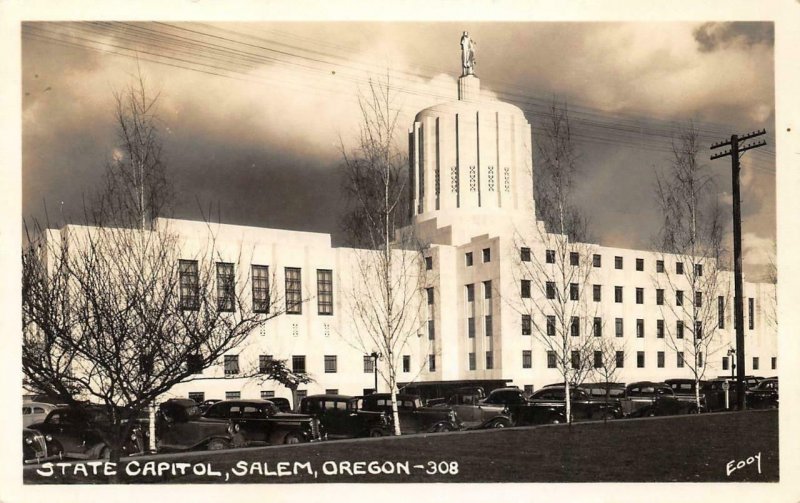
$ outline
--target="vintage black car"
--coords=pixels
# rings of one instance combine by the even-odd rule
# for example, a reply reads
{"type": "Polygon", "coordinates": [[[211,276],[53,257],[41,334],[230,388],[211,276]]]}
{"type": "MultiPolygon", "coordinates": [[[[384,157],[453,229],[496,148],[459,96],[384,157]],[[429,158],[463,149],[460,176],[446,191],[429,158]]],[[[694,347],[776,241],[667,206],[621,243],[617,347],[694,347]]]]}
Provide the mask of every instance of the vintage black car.
{"type": "Polygon", "coordinates": [[[225,400],[212,405],[203,415],[200,421],[205,422],[218,422],[231,423],[235,434],[240,435],[245,445],[258,445],[293,444],[321,440],[319,420],[309,415],[288,413],[281,412],[275,404],[268,400],[250,399],[248,400],[225,400]]]}
{"type": "Polygon", "coordinates": [[[53,451],[52,443],[48,450],[48,438],[51,444],[53,440],[50,434],[46,435],[36,430],[28,428],[23,428],[22,437],[23,459],[23,463],[39,463],[54,459],[60,459],[59,454],[53,451]]]}
{"type": "MultiPolygon", "coordinates": [[[[401,434],[451,431],[461,429],[461,424],[456,414],[452,409],[445,407],[424,407],[420,397],[416,395],[398,394],[396,396],[401,434]]],[[[370,395],[358,397],[358,409],[362,410],[386,413],[389,418],[393,418],[391,398],[390,393],[374,393],[370,395]]]]}
{"type": "MultiPolygon", "coordinates": [[[[570,403],[571,415],[574,420],[613,419],[622,417],[622,408],[617,400],[606,401],[605,399],[589,395],[584,389],[576,387],[570,387],[570,403]]],[[[565,412],[566,406],[566,391],[564,386],[549,386],[534,393],[529,399],[529,403],[538,407],[554,408],[565,412]]]]}
{"type": "Polygon", "coordinates": [[[240,435],[236,435],[232,422],[221,420],[203,420],[200,407],[192,399],[170,399],[160,404],[157,416],[156,433],[158,450],[162,452],[168,452],[192,450],[219,450],[243,445],[244,442],[240,435]]]}
{"type": "Polygon", "coordinates": [[[736,409],[737,400],[736,381],[728,378],[709,379],[703,383],[702,390],[705,400],[705,411],[714,412],[736,409]],[[727,403],[726,400],[726,394],[725,387],[728,386],[727,395],[727,403]]]}
{"type": "Polygon", "coordinates": [[[678,400],[672,388],[664,383],[644,381],[629,384],[626,388],[624,397],[619,398],[624,417],[640,417],[685,414],[689,412],[689,404],[678,400]]]}
{"type": "Polygon", "coordinates": [[[305,397],[300,401],[299,413],[313,416],[319,420],[323,438],[330,439],[364,437],[378,437],[392,434],[391,421],[385,412],[377,412],[358,409],[358,399],[350,396],[331,394],[322,394],[305,397]]]}
{"type": "Polygon", "coordinates": [[[499,428],[511,426],[520,426],[551,423],[555,424],[565,422],[565,415],[556,407],[538,406],[529,402],[519,388],[512,387],[494,389],[484,398],[478,398],[479,395],[464,395],[451,397],[451,401],[457,404],[452,407],[456,412],[460,420],[466,425],[472,428],[499,428]]]}
{"type": "Polygon", "coordinates": [[[771,408],[778,408],[779,404],[778,383],[778,378],[769,378],[761,381],[753,388],[746,390],[746,399],[747,407],[756,409],[771,408]]]}
{"type": "Polygon", "coordinates": [[[698,409],[696,392],[698,389],[696,380],[689,378],[678,378],[674,379],[668,379],[664,381],[673,391],[677,399],[687,404],[687,413],[694,413],[703,412],[707,411],[704,388],[706,382],[701,380],[699,390],[700,407],[698,409]]]}
{"type": "Polygon", "coordinates": [[[468,429],[499,428],[511,426],[512,422],[509,410],[504,403],[485,403],[485,394],[482,389],[465,389],[454,394],[450,398],[433,406],[439,408],[448,408],[453,410],[464,428],[468,429]]]}
{"type": "MultiPolygon", "coordinates": [[[[45,438],[48,456],[57,456],[69,459],[108,459],[112,450],[104,438],[103,431],[109,431],[111,421],[104,408],[99,406],[86,405],[78,407],[60,407],[51,411],[43,422],[30,425],[28,429],[40,432],[45,438]]],[[[130,429],[129,437],[123,446],[121,456],[128,456],[143,453],[146,447],[145,442],[145,434],[138,424],[133,424],[130,429]]]]}

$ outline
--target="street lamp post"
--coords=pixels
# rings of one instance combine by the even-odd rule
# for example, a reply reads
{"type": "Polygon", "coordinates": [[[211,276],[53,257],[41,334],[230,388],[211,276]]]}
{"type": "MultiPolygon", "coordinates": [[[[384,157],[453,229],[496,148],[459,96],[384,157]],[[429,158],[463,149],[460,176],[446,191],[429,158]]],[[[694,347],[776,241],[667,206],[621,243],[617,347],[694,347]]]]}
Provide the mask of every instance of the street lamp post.
{"type": "Polygon", "coordinates": [[[736,365],[734,357],[736,353],[735,349],[731,348],[727,351],[727,354],[732,363],[731,368],[731,378],[735,378],[735,373],[736,365]]]}
{"type": "Polygon", "coordinates": [[[374,384],[374,392],[377,393],[378,391],[377,387],[378,383],[377,360],[383,356],[379,353],[374,351],[369,355],[372,358],[373,362],[374,384]]]}

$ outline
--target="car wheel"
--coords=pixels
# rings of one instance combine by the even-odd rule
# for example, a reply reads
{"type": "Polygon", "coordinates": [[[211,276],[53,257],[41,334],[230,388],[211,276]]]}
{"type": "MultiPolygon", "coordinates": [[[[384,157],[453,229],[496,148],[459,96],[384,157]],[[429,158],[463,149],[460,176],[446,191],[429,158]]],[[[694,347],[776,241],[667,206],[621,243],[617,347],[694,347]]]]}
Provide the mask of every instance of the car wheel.
{"type": "Polygon", "coordinates": [[[548,423],[549,424],[558,424],[562,423],[561,419],[557,417],[552,417],[548,423]]]}
{"type": "Polygon", "coordinates": [[[284,444],[296,444],[303,443],[303,439],[301,435],[297,433],[289,433],[285,436],[284,440],[284,444]]]}
{"type": "Polygon", "coordinates": [[[511,425],[506,420],[498,419],[500,420],[496,420],[491,424],[491,428],[505,428],[511,425]]]}
{"type": "Polygon", "coordinates": [[[454,430],[453,426],[448,423],[442,423],[437,425],[436,425],[433,431],[436,432],[445,432],[452,431],[454,430]]]}
{"type": "Polygon", "coordinates": [[[381,429],[375,428],[369,431],[369,437],[384,437],[384,433],[381,429]]]}
{"type": "Polygon", "coordinates": [[[98,458],[96,459],[109,460],[111,457],[111,449],[107,446],[103,446],[100,450],[98,454],[98,458]]]}
{"type": "Polygon", "coordinates": [[[224,439],[215,438],[209,441],[207,445],[207,450],[219,450],[226,449],[230,447],[230,442],[224,439]]]}

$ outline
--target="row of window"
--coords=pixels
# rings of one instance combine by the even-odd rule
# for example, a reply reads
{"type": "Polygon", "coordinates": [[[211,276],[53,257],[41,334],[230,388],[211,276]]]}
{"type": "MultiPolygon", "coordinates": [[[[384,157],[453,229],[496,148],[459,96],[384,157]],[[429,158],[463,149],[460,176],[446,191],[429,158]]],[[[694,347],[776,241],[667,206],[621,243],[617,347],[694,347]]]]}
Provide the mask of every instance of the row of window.
{"type": "MultiPolygon", "coordinates": [[[[596,368],[613,367],[624,368],[625,360],[625,351],[615,351],[613,361],[606,361],[602,351],[594,351],[592,357],[592,366],[596,368]]],[[[532,369],[532,350],[522,350],[522,369],[532,369]]],[[[581,357],[579,351],[571,351],[570,358],[570,364],[573,369],[581,368],[581,357]]],[[[547,361],[547,368],[557,368],[557,356],[555,351],[547,351],[546,355],[547,361]]],[[[662,351],[656,351],[656,368],[665,368],[666,353],[662,351]]],[[[684,352],[678,350],[675,354],[676,368],[683,368],[686,363],[684,352]]],[[[636,368],[645,368],[645,351],[636,351],[636,368]]],[[[729,357],[722,357],[722,370],[729,370],[729,357]]],[[[759,357],[752,357],[752,370],[759,370],[759,357]]],[[[704,364],[702,351],[696,354],[698,367],[702,367],[704,364]]],[[[777,357],[771,357],[771,369],[775,370],[777,366],[777,357]]],[[[470,363],[474,358],[470,352],[470,363]]],[[[471,365],[470,370],[474,370],[471,365]]]]}
{"type": "MultiPolygon", "coordinates": [[[[180,305],[183,310],[200,310],[198,260],[179,260],[180,305]]],[[[216,266],[217,292],[217,307],[219,311],[230,312],[235,311],[235,284],[234,263],[217,262],[216,266]]],[[[254,313],[268,313],[270,308],[269,266],[261,265],[251,265],[252,289],[252,308],[254,313]]],[[[285,267],[285,305],[287,314],[302,314],[302,274],[300,268],[285,267]]],[[[317,269],[317,302],[319,315],[333,315],[333,284],[332,269],[317,269]]]]}
{"type": "MultiPolygon", "coordinates": [[[[235,375],[241,373],[239,362],[239,355],[224,355],[224,371],[225,375],[235,375]]],[[[323,360],[324,373],[338,373],[338,355],[324,355],[323,360]]],[[[306,373],[306,355],[293,355],[291,359],[292,372],[296,373],[306,373]]],[[[259,355],[259,372],[263,373],[268,371],[270,365],[273,360],[273,355],[259,355]]],[[[375,361],[372,356],[363,355],[363,372],[372,374],[375,370],[375,361]]],[[[402,360],[402,372],[407,373],[411,371],[411,359],[410,355],[403,355],[402,360]]],[[[194,363],[190,359],[189,366],[196,369],[203,368],[194,363]]]]}
{"type": "MultiPolygon", "coordinates": [[[[526,313],[521,316],[521,332],[523,336],[532,335],[532,317],[526,313]]],[[[557,318],[553,315],[546,315],[546,334],[549,336],[555,336],[557,332],[557,318]]],[[[576,337],[580,337],[581,325],[581,319],[577,316],[571,316],[569,325],[570,335],[576,337]]],[[[592,325],[592,335],[600,338],[603,334],[603,321],[602,317],[594,317],[592,325]]],[[[624,337],[624,325],[623,318],[615,318],[615,337],[624,337]]],[[[644,319],[636,319],[636,334],[637,338],[645,338],[645,326],[644,319]]],[[[683,320],[676,320],[675,334],[676,338],[680,339],[684,338],[685,324],[683,320]]],[[[657,338],[664,338],[665,330],[665,323],[662,318],[656,321],[656,334],[657,338]]],[[[703,326],[702,321],[695,321],[695,328],[693,333],[696,338],[702,338],[703,330],[703,326]]]]}
{"type": "MultiPolygon", "coordinates": [[[[530,262],[532,258],[531,249],[523,246],[520,250],[520,257],[522,262],[530,262]]],[[[548,248],[545,252],[545,262],[551,264],[556,263],[556,251],[548,248]]],[[[580,262],[580,254],[577,252],[569,252],[569,262],[571,266],[578,266],[580,262]]],[[[592,266],[599,269],[602,265],[602,256],[599,254],[592,254],[592,266]]],[[[619,270],[623,269],[623,256],[614,256],[614,267],[619,270]]],[[[636,271],[644,271],[644,258],[635,258],[635,267],[636,271]]],[[[665,273],[665,265],[663,260],[656,260],[656,273],[665,273]]],[[[677,261],[675,264],[675,270],[676,274],[684,274],[684,262],[677,261]]],[[[702,264],[694,264],[694,271],[697,276],[703,276],[703,268],[702,264]]]]}

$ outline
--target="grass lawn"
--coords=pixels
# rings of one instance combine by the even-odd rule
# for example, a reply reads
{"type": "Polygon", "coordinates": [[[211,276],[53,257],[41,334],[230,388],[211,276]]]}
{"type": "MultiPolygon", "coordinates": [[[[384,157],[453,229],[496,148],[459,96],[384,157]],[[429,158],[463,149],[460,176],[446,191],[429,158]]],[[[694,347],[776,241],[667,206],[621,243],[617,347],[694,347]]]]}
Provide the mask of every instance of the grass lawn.
{"type": "MultiPolygon", "coordinates": [[[[222,483],[226,481],[233,483],[316,482],[689,482],[728,481],[778,482],[778,411],[751,411],[742,413],[707,414],[578,424],[476,431],[311,444],[135,458],[139,471],[149,461],[169,464],[171,470],[175,463],[192,463],[184,475],[167,473],[161,476],[120,477],[120,482],[195,482],[222,483]],[[349,462],[351,471],[359,469],[353,464],[372,461],[408,463],[410,474],[369,474],[369,465],[363,465],[364,475],[343,473],[343,463],[349,462]],[[755,462],[726,475],[728,462],[744,460],[759,453],[761,474],[755,462]],[[300,471],[282,477],[266,475],[262,472],[277,473],[279,461],[290,472],[300,471]],[[209,465],[220,476],[196,475],[193,470],[207,469],[209,465]],[[444,473],[428,474],[431,461],[444,473]]],[[[108,482],[106,477],[72,473],[72,466],[65,477],[57,472],[48,478],[37,474],[37,466],[24,469],[24,482],[29,483],[87,483],[108,482]]],[[[121,473],[125,472],[126,460],[116,468],[121,473]]]]}

